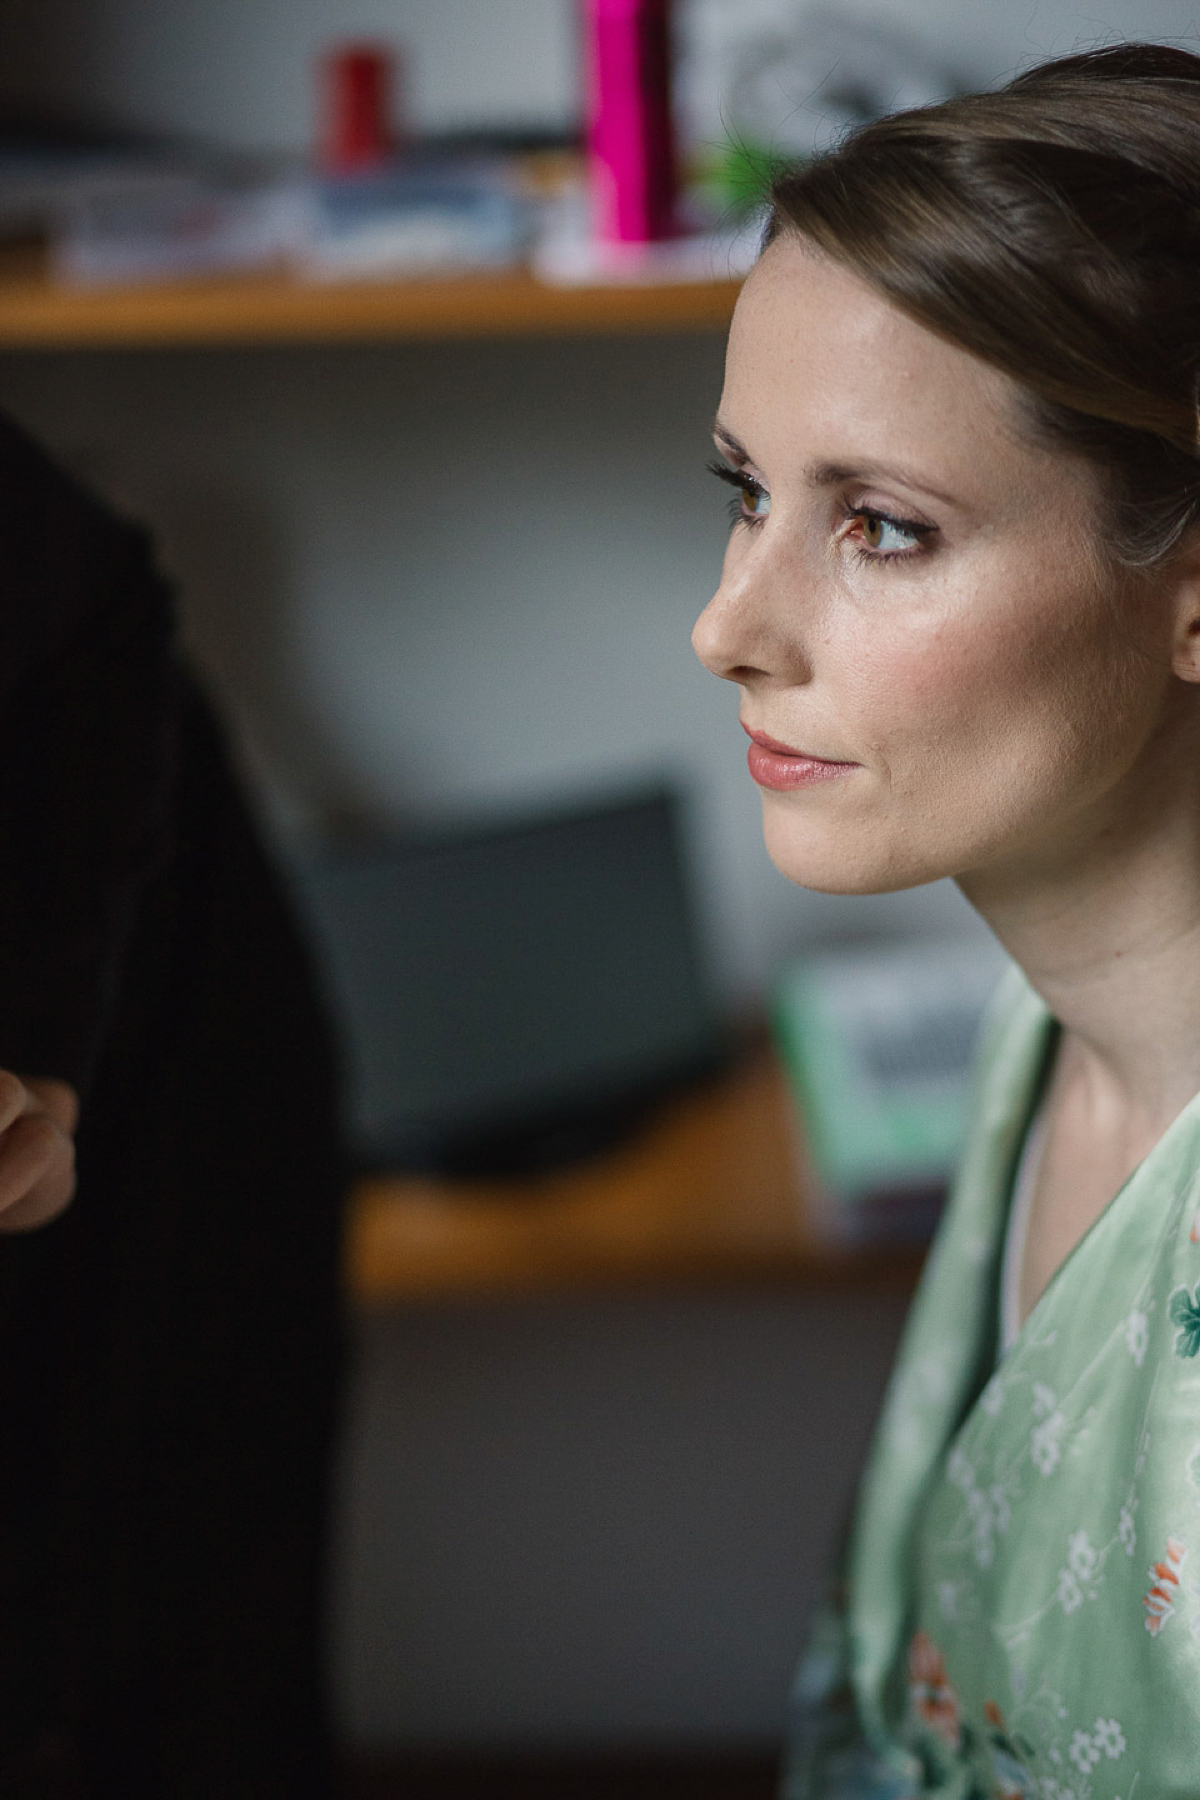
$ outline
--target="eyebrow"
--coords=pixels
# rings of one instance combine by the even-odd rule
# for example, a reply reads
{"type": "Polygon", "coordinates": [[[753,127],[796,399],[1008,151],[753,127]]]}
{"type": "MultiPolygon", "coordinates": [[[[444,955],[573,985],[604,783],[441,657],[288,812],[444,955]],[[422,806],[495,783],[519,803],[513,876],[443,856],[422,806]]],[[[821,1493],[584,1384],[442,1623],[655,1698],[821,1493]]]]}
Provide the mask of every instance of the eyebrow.
{"type": "Polygon", "coordinates": [[[712,433],[715,438],[719,439],[732,456],[742,461],[748,462],[753,460],[744,446],[724,424],[719,416],[714,419],[712,427],[712,433]]]}
{"type": "MultiPolygon", "coordinates": [[[[885,464],[870,464],[859,466],[829,462],[819,462],[807,466],[805,478],[809,485],[818,488],[835,487],[853,480],[896,479],[946,506],[957,507],[963,504],[925,479],[900,468],[885,464]]],[[[749,451],[719,419],[714,420],[713,434],[732,458],[744,463],[754,462],[749,451]]]]}
{"type": "Polygon", "coordinates": [[[812,465],[806,470],[806,478],[811,485],[818,487],[838,486],[853,480],[865,481],[893,479],[949,507],[959,507],[962,503],[925,479],[900,467],[883,463],[867,464],[857,467],[826,462],[812,465]]]}

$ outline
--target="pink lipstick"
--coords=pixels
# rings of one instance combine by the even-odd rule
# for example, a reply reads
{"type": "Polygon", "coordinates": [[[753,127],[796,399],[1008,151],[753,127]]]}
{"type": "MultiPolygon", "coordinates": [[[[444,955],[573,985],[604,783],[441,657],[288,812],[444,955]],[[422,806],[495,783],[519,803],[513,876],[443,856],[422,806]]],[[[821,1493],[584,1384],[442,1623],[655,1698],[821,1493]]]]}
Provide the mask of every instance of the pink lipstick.
{"type": "Polygon", "coordinates": [[[743,723],[743,728],[751,740],[747,761],[750,774],[759,785],[777,791],[789,791],[844,776],[859,766],[855,763],[821,758],[787,746],[759,731],[751,729],[743,723]]]}

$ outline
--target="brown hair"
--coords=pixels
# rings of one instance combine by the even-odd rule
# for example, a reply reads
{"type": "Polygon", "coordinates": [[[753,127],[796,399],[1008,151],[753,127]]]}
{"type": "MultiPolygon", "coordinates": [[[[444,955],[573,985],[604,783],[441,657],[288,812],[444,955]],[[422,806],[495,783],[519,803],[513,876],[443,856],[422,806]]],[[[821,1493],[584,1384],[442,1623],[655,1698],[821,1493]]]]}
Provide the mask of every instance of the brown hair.
{"type": "Polygon", "coordinates": [[[776,180],[768,238],[794,230],[864,278],[912,318],[1009,375],[1019,385],[1034,429],[1087,457],[1104,476],[1113,516],[1105,535],[1121,562],[1144,568],[1167,557],[1200,515],[1200,55],[1149,45],[1125,45],[1041,65],[1005,88],[887,117],[862,128],[831,153],[776,180]]]}

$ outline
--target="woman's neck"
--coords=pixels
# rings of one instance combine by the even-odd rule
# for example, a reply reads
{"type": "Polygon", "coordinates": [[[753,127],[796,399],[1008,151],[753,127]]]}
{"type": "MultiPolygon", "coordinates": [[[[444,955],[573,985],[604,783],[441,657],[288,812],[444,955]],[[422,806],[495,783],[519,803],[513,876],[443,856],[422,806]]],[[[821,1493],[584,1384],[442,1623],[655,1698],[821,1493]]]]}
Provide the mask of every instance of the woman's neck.
{"type": "Polygon", "coordinates": [[[1013,868],[976,870],[959,883],[1064,1028],[1064,1048],[1102,1115],[1124,1112],[1138,1134],[1160,1132],[1200,1088],[1200,732],[1189,711],[1182,730],[1163,734],[1121,784],[1054,845],[1013,868]]]}

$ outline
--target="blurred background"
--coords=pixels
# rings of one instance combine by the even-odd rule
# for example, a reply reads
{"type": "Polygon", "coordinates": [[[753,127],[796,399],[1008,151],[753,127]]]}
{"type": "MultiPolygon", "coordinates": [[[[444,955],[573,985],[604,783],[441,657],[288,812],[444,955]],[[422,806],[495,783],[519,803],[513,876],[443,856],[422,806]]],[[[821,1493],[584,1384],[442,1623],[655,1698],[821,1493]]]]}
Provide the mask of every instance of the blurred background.
{"type": "MultiPolygon", "coordinates": [[[[803,1197],[936,1187],[952,1126],[920,1166],[842,1171],[833,1120],[796,1188],[772,1072],[747,1077],[769,1012],[802,1109],[823,1104],[808,1075],[912,1011],[912,969],[995,970],[986,935],[952,888],[837,901],[795,890],[768,863],[736,725],[736,695],[698,667],[687,634],[716,582],[726,522],[704,465],[755,167],[811,150],[871,112],[1001,81],[1032,61],[1123,36],[1200,43],[1197,0],[842,0],[681,0],[673,10],[673,105],[682,195],[670,232],[596,234],[582,152],[588,110],[583,9],[564,0],[7,0],[0,17],[0,403],[92,483],[151,525],[180,594],[186,636],[232,730],[265,827],[306,908],[346,1045],[351,1122],[363,1175],[350,1225],[356,1354],[338,1477],[332,1673],[346,1752],[364,1767],[455,1755],[499,1767],[542,1756],[560,1770],[660,1756],[721,1771],[729,1792],[768,1792],[792,1666],[850,1495],[928,1221],[820,1233],[803,1197]],[[492,1021],[453,986],[464,961],[434,927],[449,905],[441,863],[399,940],[395,906],[450,851],[481,858],[472,891],[510,858],[516,912],[547,891],[537,855],[572,860],[570,830],[666,794],[650,859],[665,874],[638,956],[687,939],[682,984],[615,1032],[601,1080],[567,1022],[529,1058],[580,1060],[570,1094],[520,1093],[521,1143],[463,1162],[463,1142],[500,1115],[458,1097],[436,1142],[416,1144],[412,1092],[434,1014],[497,1041],[479,1082],[497,1084],[511,1012],[492,1021]],[[619,1256],[602,1220],[649,1177],[637,1154],[669,1156],[686,1203],[687,1148],[715,1120],[752,1169],[764,1141],[783,1143],[763,1180],[788,1189],[753,1244],[718,1234],[696,1253],[637,1236],[619,1256]],[[390,189],[398,145],[418,157],[459,237],[412,231],[414,188],[390,189]],[[622,1110],[638,1076],[655,1095],[686,1080],[708,1084],[644,1117],[578,1117],[588,1079],[622,1110]],[[536,1262],[555,1232],[554,1197],[592,1217],[590,1246],[536,1262]],[[373,116],[345,56],[361,44],[391,83],[373,116]],[[894,996],[884,1025],[837,1013],[850,989],[894,996]],[[438,980],[407,1013],[415,942],[438,980]],[[394,1005],[399,1052],[367,1000],[376,988],[394,1005]],[[349,967],[365,930],[378,962],[349,967]],[[549,299],[520,271],[532,256],[549,299]]],[[[618,914],[594,897],[644,879],[621,833],[575,897],[574,969],[618,914]]],[[[533,965],[499,919],[493,951],[524,984],[533,965]]]]}

